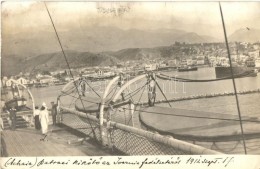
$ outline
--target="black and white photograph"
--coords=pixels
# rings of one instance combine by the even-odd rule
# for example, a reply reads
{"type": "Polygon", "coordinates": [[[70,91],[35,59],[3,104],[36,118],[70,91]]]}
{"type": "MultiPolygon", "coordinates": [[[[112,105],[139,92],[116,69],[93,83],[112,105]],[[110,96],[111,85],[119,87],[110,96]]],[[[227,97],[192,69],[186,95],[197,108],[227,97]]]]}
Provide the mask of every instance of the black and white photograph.
{"type": "Polygon", "coordinates": [[[221,168],[231,164],[234,159],[231,155],[260,155],[260,2],[211,1],[203,2],[186,1],[158,2],[125,2],[49,1],[2,1],[1,8],[1,157],[8,158],[4,168],[36,165],[69,163],[77,166],[98,163],[109,165],[105,161],[88,159],[88,161],[76,160],[52,161],[44,159],[33,162],[23,162],[11,157],[112,157],[116,157],[112,164],[130,164],[138,168],[149,167],[148,164],[178,164],[183,162],[179,157],[187,154],[190,158],[184,162],[189,164],[197,163],[221,164],[221,168]],[[123,161],[124,156],[172,157],[167,160],[146,158],[140,161],[123,161]],[[195,155],[228,155],[226,159],[216,158],[214,162],[195,155]]]}

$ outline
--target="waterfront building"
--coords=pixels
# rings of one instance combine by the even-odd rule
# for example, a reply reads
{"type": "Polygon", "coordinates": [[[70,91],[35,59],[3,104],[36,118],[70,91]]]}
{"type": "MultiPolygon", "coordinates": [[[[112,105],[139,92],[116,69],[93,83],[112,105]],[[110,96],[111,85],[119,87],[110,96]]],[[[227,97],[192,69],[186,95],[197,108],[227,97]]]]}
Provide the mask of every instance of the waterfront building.
{"type": "Polygon", "coordinates": [[[259,53],[260,51],[258,50],[252,50],[254,51],[249,51],[248,54],[250,57],[255,58],[255,59],[259,57],[259,53]]]}
{"type": "Polygon", "coordinates": [[[188,66],[194,65],[193,64],[193,60],[191,59],[187,59],[186,62],[188,66]]]}
{"type": "Polygon", "coordinates": [[[167,64],[169,65],[167,66],[176,66],[178,64],[176,59],[171,59],[173,60],[168,60],[167,64]]]}
{"type": "Polygon", "coordinates": [[[9,87],[12,85],[12,81],[17,81],[15,79],[11,78],[7,80],[5,84],[8,88],[9,87]]]}
{"type": "Polygon", "coordinates": [[[35,84],[38,83],[37,79],[31,79],[29,83],[31,84],[35,84]]]}
{"type": "Polygon", "coordinates": [[[16,80],[19,84],[26,85],[30,82],[26,79],[22,77],[20,77],[20,78],[16,80]]]}

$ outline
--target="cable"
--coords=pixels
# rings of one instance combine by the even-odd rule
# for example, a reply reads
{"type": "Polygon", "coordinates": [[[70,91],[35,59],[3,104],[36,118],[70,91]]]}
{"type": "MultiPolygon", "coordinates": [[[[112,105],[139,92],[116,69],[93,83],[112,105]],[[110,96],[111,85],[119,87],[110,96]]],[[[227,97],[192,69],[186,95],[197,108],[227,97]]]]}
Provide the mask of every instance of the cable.
{"type": "MultiPolygon", "coordinates": [[[[69,71],[74,83],[75,88],[76,88],[80,99],[83,107],[85,109],[83,102],[82,102],[79,90],[77,87],[77,85],[75,79],[73,75],[68,61],[63,48],[59,37],[53,21],[47,6],[44,0],[44,4],[49,16],[53,27],[56,35],[57,37],[57,39],[61,48],[63,55],[68,67],[69,71]]],[[[96,135],[95,134],[93,127],[92,130],[95,138],[97,139],[96,135]]],[[[91,122],[90,124],[90,120],[89,122],[89,123],[92,128],[91,122]]]]}
{"type": "Polygon", "coordinates": [[[101,96],[91,87],[89,83],[85,80],[84,82],[89,86],[92,91],[94,91],[94,92],[97,96],[101,98],[101,96]]]}
{"type": "MultiPolygon", "coordinates": [[[[169,76],[164,74],[159,74],[161,75],[157,75],[157,77],[163,80],[169,80],[181,82],[207,82],[218,81],[232,79],[232,76],[222,78],[214,79],[203,79],[205,80],[201,79],[197,80],[195,79],[191,79],[181,78],[169,76]]],[[[249,72],[245,72],[237,75],[235,75],[235,78],[247,77],[248,76],[252,73],[249,72]]]]}
{"type": "MultiPolygon", "coordinates": [[[[233,121],[239,121],[239,119],[236,119],[222,118],[207,117],[201,116],[191,116],[181,115],[173,114],[161,113],[148,111],[142,110],[136,110],[135,108],[135,111],[144,112],[144,113],[159,114],[163,115],[176,116],[182,117],[193,118],[198,118],[209,119],[218,120],[233,121]]],[[[254,120],[242,120],[243,122],[247,122],[260,123],[260,121],[254,120]]],[[[87,100],[81,99],[84,101],[96,104],[98,105],[100,103],[96,102],[92,102],[87,100]]],[[[132,109],[124,108],[123,109],[131,110],[132,109]]],[[[74,98],[78,98],[70,95],[69,95],[70,96],[74,98]]],[[[105,104],[103,105],[109,106],[109,104],[105,104]]],[[[142,95],[144,91],[144,89],[141,95],[142,97],[142,95]]],[[[182,110],[184,110],[183,108],[182,110]]]]}
{"type": "MultiPolygon", "coordinates": [[[[198,118],[210,119],[219,120],[234,121],[240,121],[235,119],[221,118],[216,118],[212,117],[212,118],[200,116],[188,116],[182,115],[170,114],[164,113],[152,112],[141,110],[137,110],[138,111],[148,113],[159,114],[163,115],[178,116],[183,117],[198,118]]],[[[253,122],[260,123],[260,121],[254,120],[243,120],[241,121],[248,122],[253,122]]],[[[143,88],[143,90],[138,102],[135,104],[138,104],[139,103],[141,98],[143,94],[145,89],[144,87],[145,85],[141,88],[143,88]]],[[[87,100],[82,99],[82,100],[87,102],[97,104],[98,106],[99,102],[94,102],[87,100]]],[[[77,97],[70,95],[68,95],[74,98],[78,98],[77,97]]],[[[108,105],[110,104],[106,103],[103,105],[110,106],[108,105]]],[[[123,108],[126,109],[128,108],[123,108]]],[[[132,109],[127,109],[130,110],[132,109]]],[[[136,109],[134,110],[136,111],[136,109]]]]}
{"type": "MultiPolygon", "coordinates": [[[[81,98],[81,100],[87,102],[97,104],[97,105],[101,103],[99,102],[95,102],[87,100],[81,98]]],[[[68,94],[68,96],[72,96],[71,97],[79,99],[78,97],[68,94]]]]}
{"type": "MultiPolygon", "coordinates": [[[[137,110],[137,111],[146,113],[155,114],[165,115],[172,116],[180,117],[195,118],[203,119],[218,120],[230,121],[234,121],[236,122],[240,121],[239,119],[235,119],[223,118],[212,117],[198,116],[184,115],[176,114],[172,114],[162,113],[149,111],[143,110],[138,109],[140,110],[137,110]]],[[[244,122],[249,122],[260,123],[260,121],[254,120],[241,120],[244,122]]],[[[124,109],[130,110],[131,109],[125,108],[121,108],[124,109]]]]}
{"type": "MultiPolygon", "coordinates": [[[[138,88],[134,91],[132,93],[135,93],[131,95],[131,93],[126,95],[124,96],[126,97],[130,95],[131,97],[135,95],[141,90],[145,87],[147,87],[145,86],[149,83],[147,81],[144,85],[138,88]]],[[[129,90],[128,89],[128,91],[129,91],[129,90]]],[[[127,99],[126,98],[126,100],[127,100],[127,99]]]]}
{"type": "MultiPolygon", "coordinates": [[[[73,98],[75,99],[72,99],[71,104],[70,102],[69,109],[71,107],[72,103],[75,103],[77,99],[73,98]]],[[[72,96],[75,97],[77,96],[74,96],[78,93],[76,93],[72,96]]]]}
{"type": "MultiPolygon", "coordinates": [[[[110,91],[107,95],[108,97],[112,92],[112,91],[116,92],[114,90],[119,86],[115,85],[110,91]]],[[[114,93],[113,92],[113,94],[114,94],[114,93]]],[[[112,94],[112,96],[113,96],[113,95],[112,94]]]]}
{"type": "Polygon", "coordinates": [[[154,81],[155,81],[157,86],[163,95],[170,107],[172,107],[170,103],[164,93],[156,80],[155,80],[153,76],[151,76],[154,81]]]}
{"type": "Polygon", "coordinates": [[[237,105],[238,115],[240,120],[241,134],[243,139],[243,143],[245,154],[247,154],[246,145],[245,141],[243,128],[240,110],[238,97],[236,88],[236,84],[234,78],[234,73],[232,67],[232,62],[229,49],[228,40],[227,38],[225,24],[223,14],[221,6],[221,4],[219,1],[219,7],[222,21],[223,31],[224,29],[224,34],[226,45],[228,55],[229,59],[229,62],[231,70],[232,79],[235,95],[237,105]]]}
{"type": "MultiPolygon", "coordinates": [[[[131,120],[133,115],[135,112],[137,108],[137,107],[136,105],[133,113],[132,115],[131,113],[131,116],[127,124],[129,125],[130,121],[131,120]]],[[[143,90],[139,99],[137,103],[137,104],[141,102],[140,101],[145,90],[145,88],[143,88],[143,90]]]]}

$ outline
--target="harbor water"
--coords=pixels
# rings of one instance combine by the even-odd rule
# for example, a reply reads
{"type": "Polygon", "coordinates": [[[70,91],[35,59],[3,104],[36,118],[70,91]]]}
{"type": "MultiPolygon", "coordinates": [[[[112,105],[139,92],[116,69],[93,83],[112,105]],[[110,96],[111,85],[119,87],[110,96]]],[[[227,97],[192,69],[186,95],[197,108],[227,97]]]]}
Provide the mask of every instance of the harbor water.
{"type": "MultiPolygon", "coordinates": [[[[218,113],[232,115],[238,119],[238,113],[235,95],[225,95],[225,93],[230,93],[234,92],[232,79],[209,82],[179,82],[168,80],[162,80],[157,78],[158,83],[165,96],[170,100],[174,98],[186,98],[190,96],[221,94],[223,94],[223,96],[186,100],[171,102],[171,107],[179,109],[185,109],[209,113],[218,113]]],[[[259,103],[260,97],[260,92],[250,93],[251,94],[238,95],[239,105],[242,116],[246,116],[255,117],[259,120],[260,114],[260,107],[259,103]]],[[[35,99],[36,105],[41,105],[44,101],[50,108],[50,101],[57,101],[57,97],[61,92],[62,86],[48,86],[50,87],[38,88],[31,88],[31,91],[35,99]]],[[[230,142],[223,141],[212,144],[212,142],[198,142],[191,142],[193,143],[210,149],[214,149],[226,153],[237,154],[244,153],[243,145],[241,141],[228,141],[230,142]]],[[[215,75],[214,68],[199,68],[198,71],[184,72],[179,72],[175,71],[169,72],[161,72],[164,74],[171,76],[175,76],[179,78],[184,78],[197,80],[200,79],[216,79],[215,75]]],[[[136,102],[147,102],[148,99],[147,88],[144,88],[135,94],[134,93],[148,81],[145,78],[129,86],[124,92],[124,94],[127,98],[132,99],[136,102]]],[[[140,119],[144,122],[155,124],[157,124],[152,126],[160,126],[165,129],[173,126],[170,119],[175,117],[161,115],[141,113],[140,119]]],[[[260,76],[259,75],[255,77],[247,77],[235,79],[237,90],[238,92],[255,90],[260,88],[260,76]]],[[[97,98],[92,101],[98,101],[99,95],[102,96],[104,89],[109,82],[110,81],[88,82],[97,93],[97,94],[87,87],[85,95],[97,98]]],[[[260,154],[259,143],[259,138],[246,140],[247,147],[250,154],[260,154]]],[[[69,95],[62,97],[62,105],[73,108],[78,95],[74,92],[69,95]]],[[[260,133],[259,128],[255,127],[259,123],[246,123],[244,126],[246,132],[260,133]]],[[[230,127],[216,126],[211,129],[216,134],[226,134],[230,127]]],[[[158,87],[156,89],[156,100],[163,100],[165,99],[158,87]]],[[[155,106],[169,107],[168,103],[159,103],[155,106]]],[[[205,119],[204,124],[211,126],[210,121],[205,119]]],[[[234,130],[240,133],[239,126],[234,130]]],[[[109,96],[113,96],[114,91],[113,90],[109,96]]],[[[185,121],[187,122],[194,119],[189,119],[185,121]]],[[[115,85],[113,88],[118,90],[115,85]]]]}
{"type": "MultiPolygon", "coordinates": [[[[202,95],[218,93],[223,93],[234,92],[233,84],[231,79],[218,81],[208,82],[182,82],[167,80],[162,80],[157,78],[158,83],[167,98],[167,99],[176,98],[186,97],[194,95],[202,95]]],[[[34,88],[30,89],[35,99],[36,105],[41,105],[44,101],[49,107],[51,101],[57,102],[57,95],[61,94],[61,90],[64,86],[48,86],[50,87],[34,88]]],[[[172,77],[184,78],[197,80],[202,79],[215,79],[215,72],[214,68],[208,67],[203,68],[199,68],[198,71],[182,72],[173,71],[169,72],[162,72],[162,74],[168,75],[172,77]]],[[[235,79],[237,91],[242,91],[255,90],[260,88],[260,78],[259,74],[255,77],[249,77],[239,78],[235,79]]],[[[88,82],[97,93],[101,96],[109,80],[106,81],[88,82]]],[[[138,88],[143,86],[147,81],[146,79],[143,79],[129,86],[125,92],[127,96],[127,94],[138,90],[138,88]]],[[[76,95],[73,97],[68,96],[63,101],[64,104],[73,104],[76,95]]],[[[161,93],[159,89],[156,89],[156,99],[161,100],[165,99],[161,93]]],[[[99,98],[91,89],[87,88],[86,95],[99,98]]],[[[142,90],[135,95],[128,95],[137,102],[140,98],[141,92],[142,90]]],[[[147,90],[144,89],[144,92],[140,101],[147,102],[147,90]]],[[[251,100],[257,106],[259,102],[260,96],[259,94],[259,98],[251,100]]],[[[234,101],[234,97],[229,97],[226,103],[234,101]]],[[[207,100],[202,100],[205,102],[202,104],[207,104],[207,100]]]]}

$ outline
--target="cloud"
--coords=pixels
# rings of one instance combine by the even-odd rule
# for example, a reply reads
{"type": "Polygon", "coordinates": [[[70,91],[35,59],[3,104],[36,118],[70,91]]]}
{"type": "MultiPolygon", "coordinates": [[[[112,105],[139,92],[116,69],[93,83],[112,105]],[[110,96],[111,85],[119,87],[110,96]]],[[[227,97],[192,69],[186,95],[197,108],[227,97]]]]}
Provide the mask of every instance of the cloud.
{"type": "MultiPolygon", "coordinates": [[[[85,29],[89,27],[104,26],[117,27],[123,29],[141,29],[143,30],[169,28],[167,29],[180,29],[201,34],[210,35],[222,35],[221,21],[218,2],[48,2],[46,3],[53,18],[55,25],[59,31],[63,31],[71,29],[85,29]]],[[[36,31],[49,30],[51,31],[51,23],[43,2],[4,2],[2,7],[3,11],[3,24],[4,26],[3,33],[12,33],[36,31]]],[[[230,33],[246,25],[252,27],[260,28],[259,14],[260,8],[259,2],[221,2],[226,24],[230,33]]]]}

